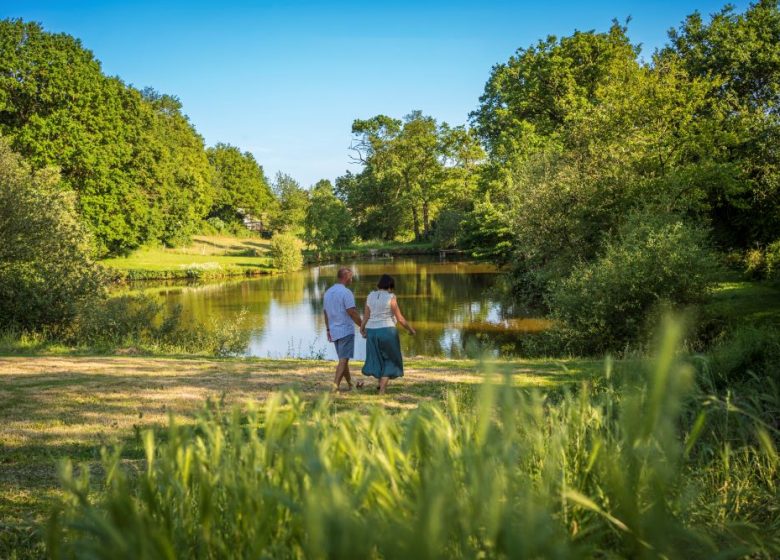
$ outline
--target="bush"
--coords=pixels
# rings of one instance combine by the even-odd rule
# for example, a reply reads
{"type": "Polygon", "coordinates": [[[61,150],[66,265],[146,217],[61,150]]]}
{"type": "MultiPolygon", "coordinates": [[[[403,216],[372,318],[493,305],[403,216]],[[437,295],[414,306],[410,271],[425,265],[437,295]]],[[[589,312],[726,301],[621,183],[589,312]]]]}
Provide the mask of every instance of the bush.
{"type": "Polygon", "coordinates": [[[622,349],[628,344],[635,343],[645,334],[649,317],[657,317],[659,308],[665,306],[673,308],[702,301],[714,279],[718,261],[709,244],[707,231],[702,228],[689,225],[679,219],[637,215],[630,218],[614,240],[607,242],[601,255],[593,262],[576,267],[567,278],[555,284],[548,300],[552,316],[558,323],[557,329],[572,352],[595,353],[622,349]]]}
{"type": "Polygon", "coordinates": [[[217,217],[211,217],[205,220],[205,221],[212,230],[217,233],[223,233],[227,229],[227,225],[221,218],[217,217]]]}
{"type": "Polygon", "coordinates": [[[767,246],[765,253],[766,276],[768,280],[776,281],[780,281],[780,239],[767,246]]]}
{"type": "Polygon", "coordinates": [[[11,329],[35,330],[44,327],[56,330],[67,325],[74,317],[79,307],[101,295],[105,281],[102,269],[93,261],[91,237],[80,222],[76,211],[74,194],[60,189],[58,174],[50,169],[35,172],[0,139],[0,330],[11,329]]]}
{"type": "Polygon", "coordinates": [[[748,277],[754,279],[759,279],[764,277],[766,273],[766,264],[764,252],[760,249],[752,249],[745,252],[744,261],[745,272],[748,277]]]}
{"type": "Polygon", "coordinates": [[[104,300],[83,308],[77,316],[66,340],[69,344],[93,349],[110,350],[132,346],[140,351],[203,354],[222,356],[235,356],[244,354],[248,343],[249,332],[245,328],[247,313],[244,309],[232,320],[214,320],[208,325],[194,324],[182,316],[182,310],[180,306],[169,309],[155,299],[145,295],[122,295],[104,300]]]}
{"type": "Polygon", "coordinates": [[[273,267],[283,272],[297,271],[301,269],[303,265],[302,242],[292,234],[286,233],[277,233],[272,237],[271,244],[271,252],[273,267]]]}

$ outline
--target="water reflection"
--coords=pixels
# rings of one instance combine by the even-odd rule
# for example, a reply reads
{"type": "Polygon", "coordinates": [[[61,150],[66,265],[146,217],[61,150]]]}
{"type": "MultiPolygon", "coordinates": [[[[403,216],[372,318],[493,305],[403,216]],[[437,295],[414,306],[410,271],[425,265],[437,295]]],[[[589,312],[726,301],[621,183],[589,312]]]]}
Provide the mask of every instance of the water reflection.
{"type": "MultiPolygon", "coordinates": [[[[412,337],[402,332],[403,355],[462,356],[470,345],[503,344],[527,333],[546,328],[546,322],[538,319],[518,319],[507,316],[499,303],[489,295],[497,277],[496,269],[484,263],[452,263],[412,258],[381,261],[343,263],[355,272],[352,288],[361,314],[367,296],[383,273],[392,274],[396,280],[396,293],[403,312],[419,333],[412,337]]],[[[334,281],[339,264],[308,268],[298,273],[192,286],[168,286],[159,288],[158,292],[170,305],[181,304],[186,318],[204,323],[232,316],[245,307],[249,312],[249,323],[252,333],[247,355],[266,357],[283,357],[287,356],[336,358],[333,346],[327,343],[322,312],[322,295],[334,281]]],[[[365,343],[359,335],[356,340],[356,360],[365,358],[365,343]]]]}

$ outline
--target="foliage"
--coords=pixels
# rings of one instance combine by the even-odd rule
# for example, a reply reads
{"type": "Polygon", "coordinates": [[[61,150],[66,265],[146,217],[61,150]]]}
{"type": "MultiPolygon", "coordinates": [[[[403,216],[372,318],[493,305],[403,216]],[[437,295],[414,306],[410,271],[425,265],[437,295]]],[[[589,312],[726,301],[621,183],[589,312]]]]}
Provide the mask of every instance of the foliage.
{"type": "Polygon", "coordinates": [[[458,246],[459,237],[461,230],[461,223],[464,219],[464,215],[461,211],[454,209],[444,209],[439,214],[433,226],[433,246],[440,249],[450,249],[458,246]]]}
{"type": "Polygon", "coordinates": [[[298,270],[302,268],[303,264],[302,242],[296,237],[289,233],[275,233],[271,240],[271,252],[273,267],[283,272],[289,272],[298,270]]]}
{"type": "Polygon", "coordinates": [[[183,315],[181,307],[167,308],[157,299],[143,295],[122,295],[109,298],[82,308],[64,341],[70,345],[98,350],[110,350],[129,347],[144,350],[176,352],[222,356],[244,355],[248,342],[248,332],[245,328],[246,314],[245,309],[230,320],[214,320],[211,324],[203,325],[194,324],[183,315]]]}
{"type": "Polygon", "coordinates": [[[273,194],[261,167],[250,152],[241,152],[237,147],[220,143],[207,150],[209,162],[214,170],[215,196],[209,215],[213,217],[218,217],[227,222],[236,221],[239,216],[250,215],[254,217],[261,217],[273,210],[274,201],[273,194]]]}
{"type": "Polygon", "coordinates": [[[779,553],[775,438],[767,424],[742,416],[729,407],[708,406],[718,398],[694,398],[691,370],[675,360],[672,331],[653,370],[608,371],[595,388],[589,384],[555,399],[486,382],[474,401],[450,393],[445,407],[430,404],[394,415],[378,407],[370,416],[351,412],[335,414],[326,397],[309,413],[296,394],[274,395],[263,404],[225,414],[212,405],[202,414],[194,429],[171,423],[167,433],[158,437],[151,431],[142,434],[145,462],[129,474],[121,462],[121,450],[103,452],[104,500],[94,502],[88,467],[75,471],[69,462],[62,470],[65,495],[49,530],[48,553],[54,558],[115,558],[222,557],[327,558],[624,557],[709,558],[714,555],[770,557],[779,553]],[[711,439],[725,426],[730,428],[729,442],[711,439]]]}
{"type": "Polygon", "coordinates": [[[0,133],[8,138],[13,148],[25,157],[35,170],[54,164],[61,168],[64,188],[78,192],[78,211],[95,236],[100,254],[123,254],[147,242],[160,241],[169,245],[185,242],[195,230],[211,204],[212,190],[211,175],[202,140],[181,111],[181,105],[176,98],[147,90],[141,92],[112,77],[106,77],[94,55],[69,35],[47,33],[38,24],[12,20],[0,21],[0,133]]]}
{"type": "Polygon", "coordinates": [[[304,240],[309,244],[315,246],[318,254],[326,253],[335,248],[343,248],[351,243],[355,235],[348,209],[344,203],[335,196],[332,183],[326,180],[321,180],[313,188],[310,194],[310,203],[308,207],[304,224],[305,230],[304,240]]]}
{"type": "Polygon", "coordinates": [[[709,367],[714,381],[721,387],[725,387],[754,378],[765,387],[771,383],[780,388],[780,373],[777,368],[780,363],[780,332],[771,327],[760,327],[752,325],[744,325],[732,330],[726,337],[713,347],[709,354],[709,367]]]}
{"type": "Polygon", "coordinates": [[[0,138],[0,329],[12,328],[35,329],[44,327],[55,328],[66,326],[73,318],[78,307],[99,297],[103,289],[104,277],[99,266],[93,262],[90,236],[78,220],[73,193],[61,190],[58,172],[49,168],[35,171],[0,138]]]}
{"type": "Polygon", "coordinates": [[[765,248],[754,248],[746,251],[743,258],[744,270],[748,277],[755,279],[762,279],[775,281],[780,280],[780,240],[771,243],[765,248]]]}
{"type": "Polygon", "coordinates": [[[401,197],[395,197],[389,180],[379,180],[369,167],[356,175],[349,171],[336,179],[334,191],[337,197],[345,203],[350,213],[356,233],[364,240],[378,238],[389,242],[412,230],[411,216],[408,208],[401,197]]]}
{"type": "Polygon", "coordinates": [[[712,282],[717,268],[717,260],[709,245],[707,231],[702,228],[688,225],[680,219],[641,215],[632,217],[613,240],[607,241],[598,258],[574,268],[569,275],[555,284],[548,301],[553,318],[559,322],[558,328],[565,334],[571,351],[590,353],[619,350],[640,338],[647,327],[647,321],[661,305],[677,307],[703,301],[712,282]]]}
{"type": "Polygon", "coordinates": [[[732,150],[731,158],[744,172],[744,193],[736,203],[719,204],[715,224],[728,242],[745,248],[756,242],[764,244],[774,240],[780,227],[780,156],[776,148],[780,135],[780,9],[774,0],[760,0],[747,7],[743,13],[736,13],[733,6],[727,5],[706,22],[698,12],[689,15],[679,28],[670,32],[671,43],[663,54],[678,57],[692,76],[713,81],[718,85],[712,95],[727,112],[723,128],[740,140],[732,150]],[[724,227],[717,226],[725,221],[724,227]]]}
{"type": "Polygon", "coordinates": [[[272,228],[279,232],[287,232],[297,235],[302,235],[304,230],[304,224],[309,203],[309,193],[305,190],[289,175],[279,172],[276,176],[273,189],[277,205],[272,222],[272,228]]]}
{"type": "Polygon", "coordinates": [[[484,156],[477,139],[471,132],[462,127],[451,128],[445,123],[437,124],[436,120],[415,110],[399,121],[381,114],[366,120],[357,119],[352,124],[354,160],[365,166],[358,176],[346,175],[337,186],[351,210],[360,222],[367,213],[379,218],[379,223],[372,229],[372,223],[367,221],[368,228],[357,230],[364,231],[364,238],[369,238],[388,231],[388,227],[381,215],[392,209],[392,220],[397,223],[394,228],[404,230],[411,225],[415,240],[429,239],[437,212],[446,201],[464,201],[473,189],[473,177],[477,163],[484,156]]]}
{"type": "Polygon", "coordinates": [[[505,264],[510,258],[513,237],[512,224],[507,215],[506,209],[487,198],[484,202],[476,202],[472,211],[465,216],[462,225],[463,230],[459,242],[460,246],[468,250],[473,257],[491,259],[501,264],[505,264]]]}

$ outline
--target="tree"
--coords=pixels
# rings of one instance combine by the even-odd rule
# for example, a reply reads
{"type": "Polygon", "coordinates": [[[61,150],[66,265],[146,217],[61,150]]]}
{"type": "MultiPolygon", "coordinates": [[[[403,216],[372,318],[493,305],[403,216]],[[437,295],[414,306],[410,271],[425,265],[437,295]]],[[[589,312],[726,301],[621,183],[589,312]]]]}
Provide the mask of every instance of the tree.
{"type": "MultiPolygon", "coordinates": [[[[352,148],[355,154],[354,159],[365,166],[364,172],[372,175],[372,181],[363,181],[366,186],[383,185],[383,203],[406,211],[402,214],[394,214],[403,221],[406,213],[410,214],[415,239],[429,238],[431,233],[431,224],[446,192],[445,184],[448,176],[446,165],[447,159],[466,155],[467,150],[457,151],[460,139],[444,122],[440,127],[433,118],[424,115],[419,111],[413,111],[401,121],[380,114],[368,120],[354,120],[352,130],[355,137],[352,148]]],[[[361,183],[351,183],[355,187],[361,183]]]]}
{"type": "Polygon", "coordinates": [[[284,232],[290,232],[299,236],[303,234],[306,214],[309,203],[309,193],[305,190],[290,176],[278,171],[273,187],[276,203],[275,215],[273,219],[273,229],[284,232]]]}
{"type": "Polygon", "coordinates": [[[93,249],[89,232],[81,225],[76,211],[73,193],[62,189],[57,171],[51,168],[34,170],[0,138],[0,328],[36,329],[41,327],[60,328],[67,326],[81,305],[98,297],[103,289],[103,271],[92,259],[93,249]]]}
{"type": "MultiPolygon", "coordinates": [[[[190,238],[196,231],[211,205],[214,196],[213,175],[203,141],[181,110],[182,106],[178,98],[158,93],[148,87],[143,92],[143,99],[148,108],[147,117],[150,122],[148,139],[144,147],[153,151],[153,161],[148,163],[151,173],[147,176],[146,191],[151,197],[150,212],[158,217],[159,225],[147,237],[157,239],[170,246],[189,242],[190,238]]],[[[141,161],[137,161],[136,172],[145,173],[141,161]]]]}
{"type": "Polygon", "coordinates": [[[247,214],[258,217],[270,212],[274,204],[273,194],[262,169],[250,152],[241,152],[237,147],[220,143],[207,150],[209,162],[214,172],[215,198],[209,213],[213,217],[218,217],[226,222],[236,221],[237,218],[247,214]]]}
{"type": "Polygon", "coordinates": [[[0,23],[0,133],[9,138],[13,148],[20,153],[37,169],[52,165],[60,167],[64,186],[77,191],[79,210],[96,236],[102,252],[124,252],[144,242],[143,232],[148,231],[148,199],[136,185],[131,171],[134,167],[134,139],[140,141],[144,136],[142,99],[138,92],[126,87],[120,80],[103,76],[99,62],[77,40],[67,35],[45,33],[39,24],[5,20],[0,23]]]}
{"type": "Polygon", "coordinates": [[[308,207],[305,222],[305,233],[304,238],[307,243],[315,246],[318,254],[326,253],[330,250],[348,245],[354,239],[354,231],[348,209],[344,203],[335,196],[331,182],[327,180],[321,180],[312,188],[310,196],[310,203],[308,207]]]}
{"type": "Polygon", "coordinates": [[[720,127],[736,138],[728,153],[730,163],[741,171],[744,190],[727,200],[714,200],[712,216],[720,244],[745,248],[774,241],[780,228],[780,151],[776,148],[780,143],[780,11],[775,0],[759,0],[740,14],[735,12],[733,6],[726,6],[706,23],[698,12],[688,16],[680,27],[669,32],[671,43],[660,55],[665,58],[674,57],[679,59],[691,76],[716,83],[712,96],[725,116],[720,127]]]}
{"type": "Polygon", "coordinates": [[[480,101],[480,107],[470,115],[472,122],[493,157],[507,163],[518,153],[556,142],[556,133],[565,128],[570,114],[597,100],[599,86],[622,80],[626,70],[636,69],[638,49],[630,43],[624,27],[615,22],[607,33],[579,32],[559,40],[553,35],[526,49],[520,49],[505,63],[494,66],[480,101]]]}

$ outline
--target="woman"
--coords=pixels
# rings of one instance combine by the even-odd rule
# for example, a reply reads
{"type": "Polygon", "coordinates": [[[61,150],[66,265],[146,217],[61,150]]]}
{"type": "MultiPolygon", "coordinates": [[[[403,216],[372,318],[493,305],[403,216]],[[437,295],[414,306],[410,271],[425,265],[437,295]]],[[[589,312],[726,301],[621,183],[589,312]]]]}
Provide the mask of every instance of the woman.
{"type": "Polygon", "coordinates": [[[366,346],[366,360],[361,372],[365,375],[379,379],[378,392],[384,395],[389,379],[403,377],[403,361],[400,346],[400,342],[396,322],[406,329],[411,334],[416,334],[415,330],[407,321],[401,312],[394,294],[394,279],[385,273],[380,279],[377,285],[377,290],[371,292],[367,299],[360,331],[363,337],[367,339],[366,346]]]}

